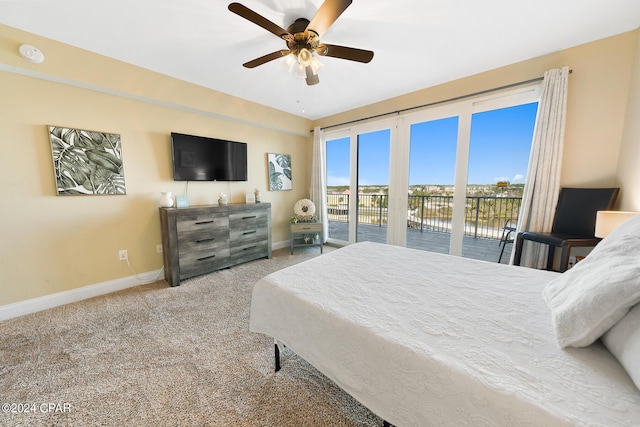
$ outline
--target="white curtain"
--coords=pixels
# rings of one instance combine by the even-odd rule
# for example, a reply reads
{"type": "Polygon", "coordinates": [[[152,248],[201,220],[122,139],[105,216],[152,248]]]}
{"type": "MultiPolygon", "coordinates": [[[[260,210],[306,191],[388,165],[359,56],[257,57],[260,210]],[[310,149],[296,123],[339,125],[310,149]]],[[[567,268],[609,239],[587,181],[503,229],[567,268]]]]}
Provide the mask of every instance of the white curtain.
{"type": "MultiPolygon", "coordinates": [[[[545,71],[532,145],[527,176],[517,231],[524,231],[547,232],[551,231],[560,188],[560,181],[565,123],[569,67],[545,71]]],[[[535,268],[542,268],[546,267],[547,246],[537,243],[525,242],[522,254],[521,265],[535,268]]],[[[512,250],[511,263],[513,263],[514,250],[512,250]]]]}
{"type": "Polygon", "coordinates": [[[311,186],[310,197],[316,208],[316,213],[319,222],[323,223],[323,237],[325,243],[328,237],[328,219],[326,202],[327,198],[326,191],[326,179],[325,175],[326,165],[325,149],[324,144],[324,134],[320,127],[315,127],[313,134],[313,148],[312,157],[311,180],[311,186]]]}

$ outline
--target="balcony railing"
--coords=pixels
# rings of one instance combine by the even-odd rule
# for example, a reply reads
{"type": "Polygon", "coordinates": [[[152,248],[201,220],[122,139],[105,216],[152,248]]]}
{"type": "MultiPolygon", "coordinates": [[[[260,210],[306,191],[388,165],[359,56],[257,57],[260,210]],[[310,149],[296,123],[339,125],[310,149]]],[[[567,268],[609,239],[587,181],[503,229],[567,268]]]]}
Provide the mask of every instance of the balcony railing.
{"type": "MultiPolygon", "coordinates": [[[[465,206],[465,235],[470,236],[496,239],[500,239],[503,227],[507,220],[517,221],[522,199],[518,197],[480,196],[467,196],[465,206]]],[[[408,199],[407,214],[407,227],[424,231],[450,233],[453,208],[453,196],[435,196],[431,195],[415,196],[410,195],[408,199]]],[[[380,194],[361,195],[357,198],[358,222],[363,223],[377,225],[381,227],[386,226],[388,221],[387,211],[388,203],[388,195],[380,194]]],[[[327,196],[328,220],[348,222],[349,218],[349,194],[330,194],[327,196]]]]}

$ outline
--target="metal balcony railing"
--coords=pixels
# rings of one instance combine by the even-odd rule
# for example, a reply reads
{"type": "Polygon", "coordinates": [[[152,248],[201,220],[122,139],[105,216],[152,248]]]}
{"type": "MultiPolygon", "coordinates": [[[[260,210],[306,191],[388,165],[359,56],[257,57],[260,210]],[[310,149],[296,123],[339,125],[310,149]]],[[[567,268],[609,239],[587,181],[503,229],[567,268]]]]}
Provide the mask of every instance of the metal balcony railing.
{"type": "MultiPolygon", "coordinates": [[[[517,221],[522,199],[518,197],[484,196],[467,196],[465,206],[465,235],[469,236],[496,239],[500,239],[505,222],[510,219],[517,221]]],[[[450,233],[453,208],[453,196],[435,196],[431,195],[413,196],[408,197],[407,214],[407,227],[424,231],[450,233]]],[[[358,222],[363,223],[377,225],[381,227],[386,226],[388,219],[387,213],[388,201],[388,195],[380,194],[361,194],[357,196],[358,222]]],[[[328,218],[331,221],[349,222],[349,194],[327,194],[328,218]]]]}

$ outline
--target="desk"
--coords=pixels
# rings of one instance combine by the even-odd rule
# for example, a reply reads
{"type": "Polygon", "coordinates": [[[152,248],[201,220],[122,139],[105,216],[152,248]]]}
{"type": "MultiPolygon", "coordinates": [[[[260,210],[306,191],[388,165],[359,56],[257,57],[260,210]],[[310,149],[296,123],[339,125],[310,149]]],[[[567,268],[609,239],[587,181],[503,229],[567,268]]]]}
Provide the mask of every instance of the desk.
{"type": "Polygon", "coordinates": [[[294,251],[294,248],[299,247],[319,246],[321,254],[323,251],[323,224],[319,222],[300,222],[290,224],[291,246],[291,255],[294,251]],[[313,239],[317,233],[318,239],[313,239]]]}

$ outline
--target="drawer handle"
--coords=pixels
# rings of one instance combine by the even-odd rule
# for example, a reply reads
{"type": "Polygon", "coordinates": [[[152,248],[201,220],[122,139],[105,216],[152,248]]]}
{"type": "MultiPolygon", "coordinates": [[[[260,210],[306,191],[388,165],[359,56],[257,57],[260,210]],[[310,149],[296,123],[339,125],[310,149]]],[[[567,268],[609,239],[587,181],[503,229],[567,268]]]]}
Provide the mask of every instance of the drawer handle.
{"type": "Polygon", "coordinates": [[[197,225],[206,224],[214,223],[216,221],[210,220],[208,221],[202,221],[194,223],[197,225]]]}
{"type": "Polygon", "coordinates": [[[208,238],[206,239],[196,240],[197,243],[202,243],[206,242],[213,241],[216,239],[214,238],[208,238]]]}
{"type": "Polygon", "coordinates": [[[215,254],[213,255],[201,258],[196,259],[199,261],[202,261],[210,259],[215,258],[216,255],[215,254]]]}
{"type": "Polygon", "coordinates": [[[252,219],[258,217],[255,215],[251,216],[246,216],[241,219],[252,219]]]}
{"type": "Polygon", "coordinates": [[[249,250],[253,249],[257,247],[257,245],[254,245],[249,247],[243,248],[243,251],[249,250]]]}
{"type": "Polygon", "coordinates": [[[254,231],[251,231],[243,232],[243,235],[255,234],[256,233],[255,229],[254,231]]]}

